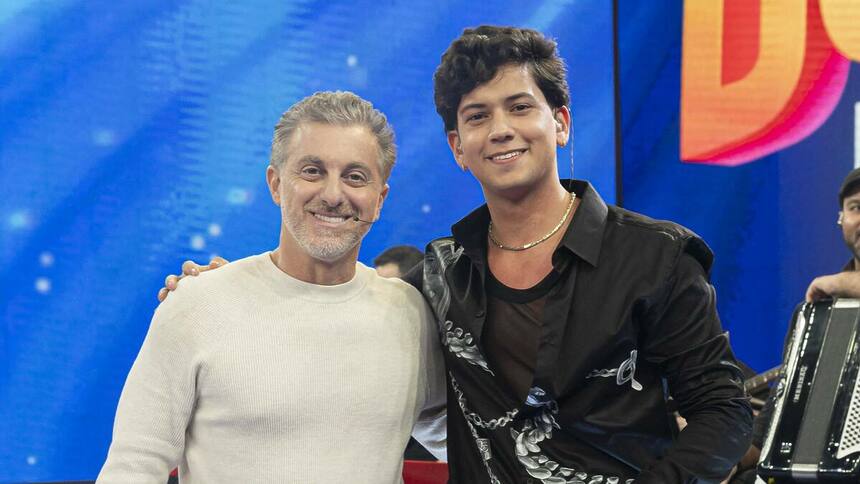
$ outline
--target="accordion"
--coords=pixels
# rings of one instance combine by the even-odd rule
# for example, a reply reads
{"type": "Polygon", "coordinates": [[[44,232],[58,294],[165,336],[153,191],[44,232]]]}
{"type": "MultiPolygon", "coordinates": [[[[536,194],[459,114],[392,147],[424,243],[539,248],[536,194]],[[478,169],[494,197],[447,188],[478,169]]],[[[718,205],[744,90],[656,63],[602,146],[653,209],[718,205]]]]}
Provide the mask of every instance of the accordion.
{"type": "Polygon", "coordinates": [[[783,364],[783,373],[777,385],[774,412],[763,447],[758,470],[759,475],[771,483],[808,482],[860,482],[860,377],[860,299],[836,299],[807,304],[795,313],[792,332],[783,364]]]}

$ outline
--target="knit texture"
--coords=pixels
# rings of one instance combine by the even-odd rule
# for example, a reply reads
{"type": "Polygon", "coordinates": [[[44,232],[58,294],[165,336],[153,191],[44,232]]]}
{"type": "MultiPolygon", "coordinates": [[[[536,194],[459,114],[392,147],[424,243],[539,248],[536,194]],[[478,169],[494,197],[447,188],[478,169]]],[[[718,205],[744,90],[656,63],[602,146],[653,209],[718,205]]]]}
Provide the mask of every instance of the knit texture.
{"type": "Polygon", "coordinates": [[[110,450],[98,483],[163,483],[172,467],[179,466],[181,482],[322,483],[401,483],[402,453],[416,421],[416,438],[444,459],[444,371],[438,335],[429,309],[418,291],[400,280],[384,279],[359,262],[353,280],[333,287],[305,283],[282,272],[265,252],[182,281],[179,289],[157,308],[139,354],[131,369],[119,401],[110,450]]]}

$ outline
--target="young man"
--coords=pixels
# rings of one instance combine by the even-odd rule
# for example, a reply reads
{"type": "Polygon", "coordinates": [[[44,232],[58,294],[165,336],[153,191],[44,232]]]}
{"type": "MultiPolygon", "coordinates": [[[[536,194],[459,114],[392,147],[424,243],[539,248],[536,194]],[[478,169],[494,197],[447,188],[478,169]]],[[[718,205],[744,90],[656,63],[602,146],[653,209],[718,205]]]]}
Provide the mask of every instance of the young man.
{"type": "Polygon", "coordinates": [[[569,94],[562,60],[557,56],[555,43],[533,30],[485,26],[466,30],[447,50],[435,75],[435,100],[455,162],[479,180],[487,203],[453,226],[453,235],[429,243],[424,264],[406,277],[423,291],[439,321],[448,373],[448,452],[451,483],[616,483],[659,484],[718,481],[727,475],[749,445],[752,413],[741,383],[742,377],[716,313],[714,291],[707,280],[713,257],[707,245],[688,229],[607,205],[586,181],[558,181],[556,147],[567,144],[570,134],[569,94]],[[674,439],[665,403],[671,394],[689,425],[674,439]]]}
{"type": "Polygon", "coordinates": [[[394,135],[383,114],[350,92],[317,93],[290,107],[276,126],[266,177],[273,201],[280,206],[282,222],[277,250],[237,261],[222,270],[183,284],[184,288],[159,307],[120,397],[111,447],[98,483],[162,482],[177,464],[182,482],[341,482],[377,484],[401,482],[402,452],[415,423],[417,439],[444,459],[444,399],[443,367],[434,321],[419,292],[400,280],[383,278],[356,261],[360,242],[379,213],[389,188],[386,182],[395,159],[394,135]]]}
{"type": "Polygon", "coordinates": [[[570,124],[569,97],[564,68],[554,43],[533,30],[481,26],[467,31],[448,48],[435,75],[435,98],[455,161],[480,181],[487,203],[453,226],[453,236],[430,243],[423,273],[423,291],[444,328],[449,385],[449,461],[454,482],[558,482],[566,481],[661,483],[716,481],[726,476],[749,443],[751,412],[741,385],[742,378],[716,314],[714,292],[707,279],[713,256],[704,242],[685,228],[606,205],[587,182],[558,182],[556,148],[568,142],[570,124]],[[676,401],[689,426],[673,441],[665,405],[667,391],[676,401]]]}

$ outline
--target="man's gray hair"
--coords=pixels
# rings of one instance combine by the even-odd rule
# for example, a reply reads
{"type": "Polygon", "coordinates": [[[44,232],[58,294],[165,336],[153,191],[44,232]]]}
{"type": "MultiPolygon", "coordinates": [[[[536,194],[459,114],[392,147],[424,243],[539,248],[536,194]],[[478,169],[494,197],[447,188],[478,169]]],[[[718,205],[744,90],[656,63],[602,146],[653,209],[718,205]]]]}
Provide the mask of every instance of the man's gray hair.
{"type": "Polygon", "coordinates": [[[303,123],[319,123],[340,126],[365,126],[375,136],[379,149],[379,161],[384,181],[388,179],[396,157],[396,149],[393,130],[383,113],[374,108],[372,104],[351,92],[343,91],[328,91],[314,93],[291,106],[281,117],[275,127],[272,145],[270,164],[279,169],[287,159],[289,142],[295,130],[303,123]]]}

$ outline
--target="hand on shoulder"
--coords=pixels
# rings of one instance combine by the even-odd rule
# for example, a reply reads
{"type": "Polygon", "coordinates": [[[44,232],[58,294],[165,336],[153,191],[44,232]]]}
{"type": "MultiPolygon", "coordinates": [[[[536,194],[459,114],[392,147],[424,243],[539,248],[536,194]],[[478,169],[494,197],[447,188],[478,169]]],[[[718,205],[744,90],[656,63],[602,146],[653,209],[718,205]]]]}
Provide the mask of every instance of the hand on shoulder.
{"type": "Polygon", "coordinates": [[[181,279],[187,276],[196,276],[203,272],[216,269],[230,263],[226,259],[216,256],[211,260],[209,264],[201,266],[190,260],[184,262],[181,267],[182,274],[177,276],[172,274],[167,276],[163,287],[159,291],[157,295],[159,302],[163,302],[167,297],[170,292],[176,290],[181,279]]]}

